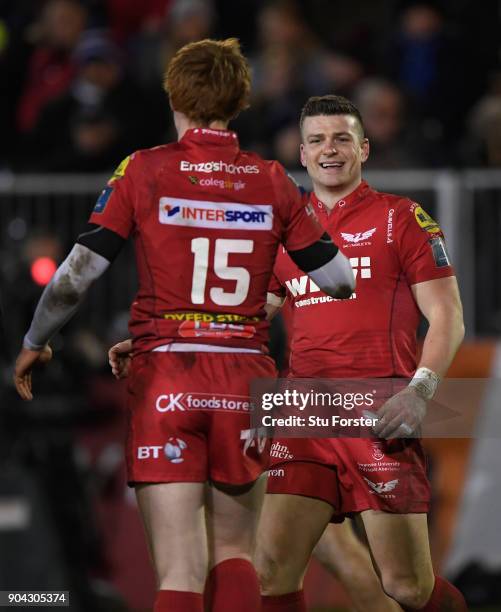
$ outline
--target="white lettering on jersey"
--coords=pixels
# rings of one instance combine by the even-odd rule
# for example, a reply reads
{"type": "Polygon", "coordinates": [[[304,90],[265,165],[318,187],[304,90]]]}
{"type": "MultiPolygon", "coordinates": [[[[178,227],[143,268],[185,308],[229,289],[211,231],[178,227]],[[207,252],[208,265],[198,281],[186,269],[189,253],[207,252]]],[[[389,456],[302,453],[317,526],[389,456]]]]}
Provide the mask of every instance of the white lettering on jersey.
{"type": "Polygon", "coordinates": [[[388,212],[387,229],[387,244],[392,243],[393,241],[393,216],[395,211],[392,207],[388,212]]]}
{"type": "MultiPolygon", "coordinates": [[[[292,297],[303,296],[307,294],[317,293],[321,291],[319,287],[306,275],[297,278],[293,278],[284,282],[292,297]]],[[[366,256],[362,257],[353,257],[349,259],[351,266],[352,266],[355,278],[368,279],[372,278],[371,261],[371,257],[366,256]]],[[[301,300],[295,302],[295,307],[300,307],[307,306],[334,301],[339,301],[334,298],[325,295],[317,297],[311,297],[301,300]]],[[[356,299],[357,295],[353,293],[350,299],[356,299]]]]}
{"type": "Polygon", "coordinates": [[[211,161],[199,163],[193,163],[185,160],[181,160],[179,168],[181,172],[201,172],[205,173],[220,172],[224,172],[230,174],[257,174],[261,172],[257,165],[238,165],[225,162],[221,160],[217,161],[211,161]]]}

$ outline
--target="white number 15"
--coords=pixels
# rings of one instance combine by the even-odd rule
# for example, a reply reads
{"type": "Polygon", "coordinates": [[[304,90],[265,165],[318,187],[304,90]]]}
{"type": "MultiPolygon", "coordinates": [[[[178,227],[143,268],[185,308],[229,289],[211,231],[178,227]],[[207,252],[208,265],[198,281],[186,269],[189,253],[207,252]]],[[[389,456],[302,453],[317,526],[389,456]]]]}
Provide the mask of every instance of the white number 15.
{"type": "MultiPolygon", "coordinates": [[[[215,239],[214,272],[220,279],[237,281],[234,292],[226,292],[222,287],[212,287],[209,292],[210,298],[215,304],[223,306],[236,306],[242,304],[247,297],[250,283],[250,275],[247,269],[242,267],[228,266],[228,256],[232,253],[253,253],[254,240],[220,239],[215,239]]],[[[191,294],[192,304],[203,304],[205,300],[205,293],[209,260],[209,238],[194,238],[191,242],[191,251],[194,255],[194,265],[191,294]]]]}

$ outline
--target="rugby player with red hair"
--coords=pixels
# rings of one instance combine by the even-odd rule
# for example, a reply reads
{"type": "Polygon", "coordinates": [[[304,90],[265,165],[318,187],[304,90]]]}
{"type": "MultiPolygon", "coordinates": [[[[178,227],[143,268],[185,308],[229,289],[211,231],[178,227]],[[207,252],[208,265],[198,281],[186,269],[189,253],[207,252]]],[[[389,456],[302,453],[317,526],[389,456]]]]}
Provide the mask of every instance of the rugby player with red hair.
{"type": "Polygon", "coordinates": [[[199,41],[181,48],[168,65],[165,82],[179,141],[134,153],[121,163],[100,196],[84,232],[43,293],[15,366],[14,382],[24,400],[32,399],[31,370],[34,364],[51,356],[47,342],[75,312],[90,285],[106,270],[128,238],[133,238],[136,254],[139,288],[131,309],[130,328],[134,345],[129,375],[127,462],[129,483],[135,488],[158,581],[155,612],[203,612],[203,590],[210,570],[207,604],[214,611],[235,610],[254,612],[260,608],[259,585],[251,560],[257,519],[262,500],[263,483],[257,480],[267,465],[267,454],[250,429],[249,380],[276,375],[266,348],[268,329],[264,306],[278,246],[282,243],[298,266],[327,293],[338,298],[349,298],[355,285],[351,266],[320,226],[311,207],[306,207],[299,191],[277,162],[262,160],[258,155],[240,150],[237,135],[228,129],[228,123],[249,105],[250,69],[236,39],[199,41]]]}

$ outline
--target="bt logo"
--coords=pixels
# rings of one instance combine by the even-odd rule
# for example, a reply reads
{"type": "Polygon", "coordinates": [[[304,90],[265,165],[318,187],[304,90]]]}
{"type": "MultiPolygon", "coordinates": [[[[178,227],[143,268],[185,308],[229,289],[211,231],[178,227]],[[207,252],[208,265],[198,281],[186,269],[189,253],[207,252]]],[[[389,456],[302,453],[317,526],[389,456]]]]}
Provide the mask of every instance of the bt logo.
{"type": "Polygon", "coordinates": [[[139,460],[152,459],[156,460],[160,458],[163,450],[164,456],[172,463],[180,463],[184,461],[182,454],[187,447],[187,443],[181,439],[173,437],[170,437],[165,445],[140,446],[137,450],[137,457],[139,460]]]}

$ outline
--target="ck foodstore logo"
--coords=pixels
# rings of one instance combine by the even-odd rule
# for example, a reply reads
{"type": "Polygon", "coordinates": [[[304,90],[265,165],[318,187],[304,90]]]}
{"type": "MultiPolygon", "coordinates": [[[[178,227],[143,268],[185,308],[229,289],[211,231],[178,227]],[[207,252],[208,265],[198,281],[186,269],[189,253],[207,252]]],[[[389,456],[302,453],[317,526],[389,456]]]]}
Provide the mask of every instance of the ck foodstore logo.
{"type": "Polygon", "coordinates": [[[152,459],[157,460],[163,456],[171,462],[176,464],[184,461],[182,454],[184,450],[189,446],[182,439],[175,437],[170,437],[165,445],[142,446],[138,447],[137,454],[137,458],[140,460],[152,459]]]}
{"type": "Polygon", "coordinates": [[[159,222],[164,225],[170,225],[186,227],[228,229],[241,229],[257,231],[271,230],[273,225],[273,212],[272,205],[262,204],[226,203],[163,197],[159,199],[159,222]]]}
{"type": "Polygon", "coordinates": [[[218,395],[209,393],[191,392],[182,392],[178,393],[168,393],[159,395],[155,402],[155,407],[158,412],[164,413],[191,410],[220,410],[238,412],[249,412],[251,409],[251,404],[248,396],[234,395],[218,395]]]}

